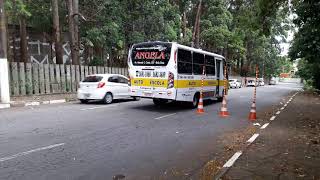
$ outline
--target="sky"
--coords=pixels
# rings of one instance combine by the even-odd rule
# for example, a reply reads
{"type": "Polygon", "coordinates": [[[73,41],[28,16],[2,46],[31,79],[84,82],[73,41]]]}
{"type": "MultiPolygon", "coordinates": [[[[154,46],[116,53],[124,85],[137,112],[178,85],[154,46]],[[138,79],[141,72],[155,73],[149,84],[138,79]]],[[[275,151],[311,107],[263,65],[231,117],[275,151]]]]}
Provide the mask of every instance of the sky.
{"type": "Polygon", "coordinates": [[[289,54],[288,53],[290,46],[292,40],[293,40],[294,33],[295,32],[292,31],[288,32],[288,37],[286,39],[286,43],[281,43],[280,46],[282,51],[281,52],[281,56],[285,56],[289,54]]]}
{"type": "MultiPolygon", "coordinates": [[[[288,33],[288,38],[287,36],[286,41],[285,43],[281,43],[280,46],[282,51],[281,52],[281,56],[287,56],[288,54],[288,53],[290,46],[291,42],[293,39],[294,35],[294,31],[288,31],[290,32],[286,32],[288,33]]],[[[288,18],[292,21],[291,22],[296,18],[296,14],[293,13],[291,7],[292,7],[291,0],[288,1],[289,11],[290,13],[288,18]]]]}

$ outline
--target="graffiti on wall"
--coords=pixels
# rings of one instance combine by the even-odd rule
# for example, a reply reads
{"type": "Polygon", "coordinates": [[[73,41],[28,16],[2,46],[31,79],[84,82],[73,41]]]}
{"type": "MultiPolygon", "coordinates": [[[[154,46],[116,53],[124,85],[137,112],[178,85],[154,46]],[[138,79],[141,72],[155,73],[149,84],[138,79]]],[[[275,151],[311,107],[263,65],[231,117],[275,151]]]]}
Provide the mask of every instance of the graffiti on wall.
{"type": "MultiPolygon", "coordinates": [[[[42,42],[39,40],[30,40],[28,36],[27,38],[28,42],[28,51],[30,60],[32,63],[45,64],[52,63],[56,63],[55,51],[55,47],[54,44],[51,44],[47,42],[42,42]]],[[[72,60],[71,57],[71,52],[69,44],[69,42],[66,42],[62,44],[63,50],[63,60],[64,64],[70,64],[72,60]]],[[[17,58],[21,57],[20,56],[20,45],[19,47],[20,42],[20,38],[16,38],[14,43],[15,43],[13,46],[13,40],[10,41],[10,48],[17,58]]],[[[83,49],[80,49],[80,56],[83,52],[83,49]]],[[[14,60],[17,61],[19,60],[14,60]]]]}

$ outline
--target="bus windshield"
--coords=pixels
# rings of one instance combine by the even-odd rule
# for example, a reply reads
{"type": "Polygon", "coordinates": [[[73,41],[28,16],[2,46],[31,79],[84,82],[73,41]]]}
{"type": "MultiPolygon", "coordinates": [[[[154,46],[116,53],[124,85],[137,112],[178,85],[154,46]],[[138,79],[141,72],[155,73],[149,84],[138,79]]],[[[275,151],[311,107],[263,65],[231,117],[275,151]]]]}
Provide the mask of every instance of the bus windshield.
{"type": "Polygon", "coordinates": [[[134,45],[132,49],[131,59],[134,66],[166,66],[168,63],[170,59],[171,48],[171,44],[169,43],[161,43],[155,42],[157,43],[145,43],[134,45]]]}

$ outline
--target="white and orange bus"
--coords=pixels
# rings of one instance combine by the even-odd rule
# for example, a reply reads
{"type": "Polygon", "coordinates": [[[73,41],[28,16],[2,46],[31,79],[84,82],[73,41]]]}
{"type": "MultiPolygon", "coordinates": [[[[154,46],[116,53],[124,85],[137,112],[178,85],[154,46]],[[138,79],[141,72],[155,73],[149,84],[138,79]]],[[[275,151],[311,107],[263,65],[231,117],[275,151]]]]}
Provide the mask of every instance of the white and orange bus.
{"type": "Polygon", "coordinates": [[[130,95],[134,97],[152,98],[155,105],[163,104],[169,101],[182,101],[189,102],[193,107],[197,106],[199,100],[201,88],[201,78],[204,77],[203,98],[221,101],[223,96],[225,79],[224,76],[224,66],[226,62],[224,57],[220,55],[202,50],[186,46],[173,42],[160,42],[148,42],[135,44],[129,49],[128,63],[130,82],[130,95]],[[203,77],[203,67],[205,67],[205,74],[203,77]]]}

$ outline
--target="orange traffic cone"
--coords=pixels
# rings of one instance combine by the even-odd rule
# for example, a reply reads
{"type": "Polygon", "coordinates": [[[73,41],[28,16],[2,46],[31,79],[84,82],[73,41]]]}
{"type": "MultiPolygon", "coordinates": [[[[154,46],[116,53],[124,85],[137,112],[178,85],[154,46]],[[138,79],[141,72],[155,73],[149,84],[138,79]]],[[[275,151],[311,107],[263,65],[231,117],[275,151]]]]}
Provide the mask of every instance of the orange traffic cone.
{"type": "Polygon", "coordinates": [[[253,102],[251,108],[249,116],[249,120],[254,121],[257,119],[256,114],[256,106],[255,102],[253,102]]]}
{"type": "Polygon", "coordinates": [[[200,93],[200,97],[198,105],[197,112],[199,114],[203,114],[204,113],[203,102],[202,93],[200,93]]]}
{"type": "Polygon", "coordinates": [[[227,109],[227,103],[225,95],[223,98],[221,110],[220,109],[219,115],[222,117],[228,117],[229,115],[229,113],[227,109]]]}

